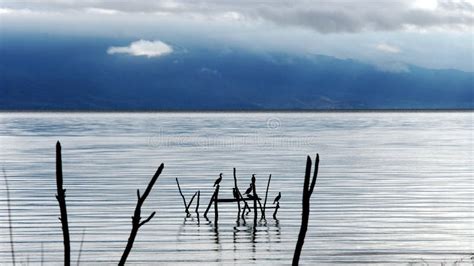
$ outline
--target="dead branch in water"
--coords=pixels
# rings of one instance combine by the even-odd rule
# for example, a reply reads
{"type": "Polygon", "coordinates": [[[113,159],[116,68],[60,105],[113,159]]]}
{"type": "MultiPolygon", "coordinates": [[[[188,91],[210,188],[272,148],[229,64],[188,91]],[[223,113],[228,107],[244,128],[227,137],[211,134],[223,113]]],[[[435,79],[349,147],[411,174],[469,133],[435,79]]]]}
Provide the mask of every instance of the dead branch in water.
{"type": "Polygon", "coordinates": [[[79,253],[78,251],[77,266],[81,265],[80,264],[80,261],[83,247],[85,232],[85,228],[82,233],[82,236],[80,244],[79,253]]]}
{"type": "Polygon", "coordinates": [[[65,194],[66,190],[63,187],[63,177],[62,166],[61,145],[59,140],[56,145],[56,175],[57,193],[56,198],[58,201],[60,209],[60,219],[62,226],[63,235],[64,253],[64,266],[70,266],[70,240],[68,222],[66,203],[65,199],[66,195],[65,194]]]}
{"type": "MultiPolygon", "coordinates": [[[[236,168],[233,168],[234,182],[234,187],[236,190],[236,195],[233,197],[237,198],[236,196],[244,202],[244,206],[242,210],[242,212],[241,219],[245,220],[245,212],[247,208],[250,213],[250,209],[251,210],[246,200],[243,196],[239,189],[238,189],[236,173],[236,168]]],[[[237,202],[239,202],[238,205],[239,210],[238,214],[240,214],[240,210],[241,206],[240,205],[240,201],[237,202]]]]}
{"type": "Polygon", "coordinates": [[[14,248],[13,231],[12,221],[11,208],[11,204],[10,193],[8,183],[8,179],[4,168],[3,167],[3,172],[5,184],[6,191],[7,197],[7,209],[8,213],[9,233],[11,250],[12,262],[13,266],[15,266],[16,263],[15,258],[15,252],[14,248]]]}
{"type": "Polygon", "coordinates": [[[188,211],[189,213],[189,209],[195,197],[197,196],[198,192],[195,192],[195,193],[192,197],[190,201],[186,207],[186,208],[188,211]]]}
{"type": "MultiPolygon", "coordinates": [[[[235,199],[239,199],[240,197],[240,192],[238,188],[236,173],[236,168],[233,168],[234,187],[233,194],[235,199]]],[[[240,201],[237,201],[238,207],[237,221],[239,218],[241,210],[240,201]]]]}
{"type": "Polygon", "coordinates": [[[218,210],[218,201],[219,203],[218,197],[220,186],[221,185],[217,184],[216,189],[214,200],[214,210],[215,212],[214,219],[215,217],[214,222],[216,229],[218,226],[218,215],[219,217],[218,210]]]}
{"type": "Polygon", "coordinates": [[[197,216],[199,219],[199,212],[200,196],[200,190],[198,190],[197,195],[197,202],[195,210],[197,216]]]}
{"type": "Polygon", "coordinates": [[[200,190],[198,190],[197,195],[197,202],[195,210],[197,219],[198,221],[198,225],[200,222],[199,212],[200,196],[200,190]]]}
{"type": "Polygon", "coordinates": [[[180,185],[177,177],[176,180],[176,181],[180,195],[181,195],[187,216],[190,216],[191,215],[188,208],[188,204],[186,202],[185,196],[184,196],[180,187],[180,185]]]}
{"type": "Polygon", "coordinates": [[[256,191],[256,180],[255,175],[252,175],[251,186],[252,186],[253,194],[253,200],[254,218],[254,227],[258,226],[257,225],[257,201],[258,197],[256,191]]]}
{"type": "Polygon", "coordinates": [[[310,183],[312,162],[310,157],[308,155],[307,159],[305,176],[303,189],[302,206],[302,220],[298,239],[295,250],[293,259],[292,264],[294,266],[298,265],[307,230],[310,211],[310,201],[315,185],[318,173],[319,165],[319,154],[317,154],[315,163],[315,167],[312,179],[311,184],[310,183]]]}
{"type": "Polygon", "coordinates": [[[216,189],[211,197],[210,201],[204,213],[204,216],[207,220],[207,215],[211,207],[213,202],[214,202],[216,191],[216,189]]]}
{"type": "Polygon", "coordinates": [[[266,190],[264,204],[263,206],[262,219],[265,219],[266,203],[267,203],[268,193],[269,188],[272,176],[270,173],[268,180],[266,190]]]}
{"type": "Polygon", "coordinates": [[[124,265],[133,246],[134,241],[138,232],[139,228],[149,222],[154,216],[157,212],[153,212],[149,217],[142,221],[141,220],[141,207],[151,191],[156,181],[160,175],[164,167],[164,164],[161,164],[152,178],[149,183],[143,195],[140,195],[140,191],[137,189],[137,202],[134,213],[132,217],[132,229],[128,240],[127,245],[122,255],[119,265],[124,265]]]}
{"type": "MultiPolygon", "coordinates": [[[[190,206],[191,206],[194,199],[198,194],[198,192],[194,192],[196,193],[194,194],[189,202],[190,203],[187,203],[184,195],[182,192],[178,179],[179,178],[176,178],[176,182],[178,187],[179,192],[182,198],[185,209],[186,215],[187,217],[191,216],[191,214],[189,210],[190,206]]],[[[196,213],[198,214],[197,210],[196,213]]]]}
{"type": "Polygon", "coordinates": [[[280,205],[278,201],[274,211],[273,216],[274,219],[277,220],[277,217],[276,216],[278,211],[280,207],[280,205]]]}

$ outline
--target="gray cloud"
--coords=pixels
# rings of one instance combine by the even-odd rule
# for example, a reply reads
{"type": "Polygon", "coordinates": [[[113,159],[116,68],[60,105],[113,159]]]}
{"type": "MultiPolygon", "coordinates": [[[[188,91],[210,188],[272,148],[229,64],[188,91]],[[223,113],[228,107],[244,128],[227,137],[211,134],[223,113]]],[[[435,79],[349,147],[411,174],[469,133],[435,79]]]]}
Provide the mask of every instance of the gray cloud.
{"type": "Polygon", "coordinates": [[[280,26],[308,28],[321,33],[335,33],[371,31],[391,31],[411,29],[425,29],[438,28],[452,30],[467,30],[472,31],[474,23],[474,5],[472,0],[378,0],[352,0],[329,1],[325,0],[268,0],[252,1],[246,0],[236,1],[224,0],[220,1],[210,0],[191,1],[179,0],[159,0],[155,1],[147,0],[125,1],[90,0],[52,0],[22,1],[0,0],[0,7],[15,9],[27,9],[33,11],[41,11],[62,12],[95,10],[110,14],[136,13],[143,16],[152,15],[184,16],[194,18],[200,18],[212,20],[216,18],[221,19],[270,22],[280,26]]]}

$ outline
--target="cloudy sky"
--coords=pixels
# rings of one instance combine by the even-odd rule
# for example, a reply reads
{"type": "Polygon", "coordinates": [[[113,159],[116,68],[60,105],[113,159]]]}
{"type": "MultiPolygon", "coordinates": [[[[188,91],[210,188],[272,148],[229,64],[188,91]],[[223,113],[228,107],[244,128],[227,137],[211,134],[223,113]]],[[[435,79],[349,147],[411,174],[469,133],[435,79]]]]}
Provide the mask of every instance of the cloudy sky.
{"type": "Polygon", "coordinates": [[[299,0],[261,0],[253,1],[245,0],[233,1],[229,0],[163,1],[140,0],[134,1],[81,0],[52,0],[20,1],[0,0],[0,32],[21,34],[42,33],[91,37],[115,37],[133,39],[127,47],[111,43],[106,53],[113,54],[126,53],[134,56],[155,57],[173,53],[178,43],[181,49],[197,44],[206,46],[237,47],[263,52],[279,51],[297,54],[317,54],[354,59],[373,64],[390,71],[398,71],[408,64],[432,68],[450,68],[474,72],[473,60],[474,44],[474,0],[341,0],[337,1],[299,0]]]}

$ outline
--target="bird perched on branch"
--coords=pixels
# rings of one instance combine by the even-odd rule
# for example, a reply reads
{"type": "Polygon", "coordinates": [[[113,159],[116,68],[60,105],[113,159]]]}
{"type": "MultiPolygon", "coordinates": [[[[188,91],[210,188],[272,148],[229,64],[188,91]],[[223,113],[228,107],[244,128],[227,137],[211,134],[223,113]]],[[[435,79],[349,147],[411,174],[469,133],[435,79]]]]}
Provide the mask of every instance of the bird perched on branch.
{"type": "Polygon", "coordinates": [[[215,182],[213,187],[218,186],[216,185],[220,185],[219,184],[222,180],[222,175],[224,174],[220,173],[219,176],[219,177],[215,182]]]}
{"type": "Polygon", "coordinates": [[[278,203],[281,198],[281,192],[279,192],[278,196],[275,198],[273,203],[274,205],[277,201],[278,203]]]}
{"type": "Polygon", "coordinates": [[[252,184],[250,184],[249,188],[246,190],[244,194],[248,195],[252,192],[253,188],[252,184]]]}
{"type": "Polygon", "coordinates": [[[237,188],[233,188],[233,194],[234,198],[238,200],[239,199],[239,195],[236,189],[237,188]]]}

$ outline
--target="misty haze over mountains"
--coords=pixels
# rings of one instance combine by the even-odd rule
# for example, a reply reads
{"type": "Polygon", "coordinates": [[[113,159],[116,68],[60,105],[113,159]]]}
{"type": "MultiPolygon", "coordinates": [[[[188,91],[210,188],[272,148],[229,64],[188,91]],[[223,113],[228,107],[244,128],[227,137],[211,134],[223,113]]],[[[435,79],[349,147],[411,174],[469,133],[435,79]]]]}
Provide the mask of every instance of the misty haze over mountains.
{"type": "MultiPolygon", "coordinates": [[[[473,108],[473,83],[474,73],[455,70],[439,70],[388,62],[386,66],[378,66],[354,60],[344,60],[333,57],[317,55],[295,55],[273,52],[257,52],[245,49],[224,47],[217,49],[213,48],[173,46],[174,52],[157,57],[132,56],[127,54],[108,54],[107,49],[118,40],[86,38],[55,38],[53,43],[47,36],[25,37],[4,35],[0,47],[0,108],[4,110],[219,110],[318,109],[440,109],[473,108]]],[[[120,43],[131,43],[128,39],[120,43]]]]}

